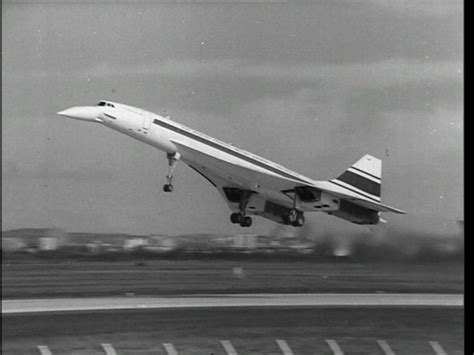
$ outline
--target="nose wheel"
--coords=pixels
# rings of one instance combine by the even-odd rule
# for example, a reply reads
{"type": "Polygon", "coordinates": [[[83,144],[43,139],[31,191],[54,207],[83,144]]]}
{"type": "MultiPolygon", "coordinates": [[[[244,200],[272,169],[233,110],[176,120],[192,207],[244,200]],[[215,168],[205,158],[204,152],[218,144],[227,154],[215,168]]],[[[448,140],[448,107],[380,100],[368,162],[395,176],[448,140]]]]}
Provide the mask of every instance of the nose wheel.
{"type": "Polygon", "coordinates": [[[173,190],[173,185],[171,184],[165,184],[163,187],[163,191],[166,192],[172,192],[173,190]]]}
{"type": "Polygon", "coordinates": [[[168,172],[166,178],[168,183],[163,186],[163,191],[166,192],[172,192],[173,190],[172,180],[175,167],[181,156],[180,153],[176,152],[174,153],[169,153],[167,154],[168,164],[168,172]]]}

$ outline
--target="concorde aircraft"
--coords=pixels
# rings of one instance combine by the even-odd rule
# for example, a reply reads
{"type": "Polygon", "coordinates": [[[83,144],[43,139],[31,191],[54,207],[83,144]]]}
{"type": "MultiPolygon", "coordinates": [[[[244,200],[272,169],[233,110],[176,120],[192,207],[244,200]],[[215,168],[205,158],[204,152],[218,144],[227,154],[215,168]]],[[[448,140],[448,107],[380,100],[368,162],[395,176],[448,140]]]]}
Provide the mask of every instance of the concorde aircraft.
{"type": "Polygon", "coordinates": [[[317,181],[294,172],[280,165],[216,139],[161,116],[136,107],[109,101],[101,101],[95,106],[84,106],[74,107],[58,112],[59,115],[80,120],[99,123],[136,139],[165,152],[168,162],[167,182],[163,187],[164,192],[173,192],[173,172],[177,163],[182,161],[202,176],[219,191],[231,210],[230,221],[243,227],[249,227],[252,223],[252,215],[264,217],[279,223],[299,227],[305,223],[304,212],[323,212],[357,224],[373,225],[383,221],[380,217],[380,212],[405,213],[400,210],[381,203],[381,160],[369,155],[365,155],[335,179],[324,181],[317,181]]]}

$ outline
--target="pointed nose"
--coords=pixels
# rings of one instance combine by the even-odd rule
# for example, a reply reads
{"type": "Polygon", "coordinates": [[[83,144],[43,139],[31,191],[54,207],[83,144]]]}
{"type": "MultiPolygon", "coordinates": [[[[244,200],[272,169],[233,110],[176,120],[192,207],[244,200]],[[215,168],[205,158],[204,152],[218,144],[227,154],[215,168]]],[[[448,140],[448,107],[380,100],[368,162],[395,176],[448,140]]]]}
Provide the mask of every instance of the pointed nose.
{"type": "Polygon", "coordinates": [[[57,112],[58,115],[66,117],[80,120],[91,121],[98,121],[100,112],[99,108],[92,106],[80,106],[78,107],[73,107],[57,112]]]}

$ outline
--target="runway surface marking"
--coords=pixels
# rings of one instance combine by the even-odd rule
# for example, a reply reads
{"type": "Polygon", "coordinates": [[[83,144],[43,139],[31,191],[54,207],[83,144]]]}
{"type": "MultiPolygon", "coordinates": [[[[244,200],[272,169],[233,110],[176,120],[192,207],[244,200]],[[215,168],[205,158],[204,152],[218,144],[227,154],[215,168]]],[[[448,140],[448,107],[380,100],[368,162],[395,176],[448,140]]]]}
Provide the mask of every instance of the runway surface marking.
{"type": "Polygon", "coordinates": [[[178,354],[173,344],[169,343],[163,343],[163,345],[168,355],[178,355],[178,354]]]}
{"type": "Polygon", "coordinates": [[[38,345],[37,347],[41,355],[52,355],[52,354],[48,346],[44,345],[38,345]]]}
{"type": "Polygon", "coordinates": [[[284,355],[293,355],[293,352],[285,340],[277,339],[276,341],[283,354],[284,355]]]}
{"type": "Polygon", "coordinates": [[[436,355],[447,355],[447,353],[445,351],[437,341],[430,341],[429,343],[433,349],[436,355]]]}
{"type": "Polygon", "coordinates": [[[377,340],[377,342],[380,347],[384,353],[386,355],[395,355],[395,354],[389,345],[385,340],[377,340]]]}
{"type": "Polygon", "coordinates": [[[115,350],[111,344],[105,343],[100,345],[103,347],[101,348],[103,348],[106,355],[117,355],[116,351],[115,350]]]}
{"type": "MultiPolygon", "coordinates": [[[[277,339],[275,340],[283,355],[295,355],[286,341],[281,339],[277,339]]],[[[336,341],[331,339],[327,339],[326,342],[334,355],[344,355],[344,353],[336,341]]],[[[239,355],[229,340],[221,340],[220,342],[228,355],[239,355]]],[[[385,355],[396,355],[385,340],[377,340],[378,344],[383,351],[385,355]]],[[[436,355],[447,355],[446,351],[441,346],[437,341],[431,341],[429,342],[436,355]]],[[[116,351],[110,343],[102,343],[101,345],[106,355],[117,355],[116,351]]],[[[172,343],[162,343],[168,355],[178,355],[177,351],[172,343]]],[[[41,355],[52,355],[52,353],[47,345],[38,345],[37,347],[41,355]]]]}
{"type": "Polygon", "coordinates": [[[327,339],[326,341],[328,345],[333,352],[334,355],[344,355],[343,351],[342,350],[338,344],[335,340],[327,339]]]}
{"type": "Polygon", "coordinates": [[[231,343],[230,341],[226,340],[220,340],[221,344],[225,350],[228,355],[238,355],[237,351],[235,349],[231,343]]]}
{"type": "Polygon", "coordinates": [[[2,314],[17,313],[75,311],[106,310],[133,309],[147,309],[225,307],[291,307],[314,306],[427,306],[458,307],[463,306],[463,294],[386,294],[378,293],[376,294],[253,294],[205,295],[158,297],[118,297],[96,298],[33,299],[19,300],[2,300],[2,314]]]}

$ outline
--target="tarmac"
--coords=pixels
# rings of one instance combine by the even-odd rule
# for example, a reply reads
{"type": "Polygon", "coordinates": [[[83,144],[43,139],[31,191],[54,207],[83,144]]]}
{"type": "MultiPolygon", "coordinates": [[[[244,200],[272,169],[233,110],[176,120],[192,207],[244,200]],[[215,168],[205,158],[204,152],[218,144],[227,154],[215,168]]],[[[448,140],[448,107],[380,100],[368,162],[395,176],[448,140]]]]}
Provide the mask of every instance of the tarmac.
{"type": "Polygon", "coordinates": [[[14,314],[48,312],[86,311],[99,310],[153,309],[193,308],[252,307],[319,307],[370,306],[375,307],[391,306],[408,307],[412,306],[441,307],[463,307],[463,294],[407,294],[399,293],[333,294],[329,293],[319,294],[312,294],[242,294],[177,296],[159,297],[132,297],[78,298],[46,299],[2,300],[2,314],[14,314]]]}

